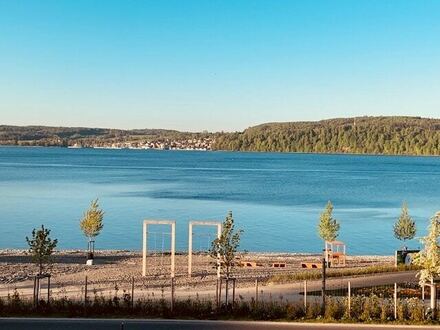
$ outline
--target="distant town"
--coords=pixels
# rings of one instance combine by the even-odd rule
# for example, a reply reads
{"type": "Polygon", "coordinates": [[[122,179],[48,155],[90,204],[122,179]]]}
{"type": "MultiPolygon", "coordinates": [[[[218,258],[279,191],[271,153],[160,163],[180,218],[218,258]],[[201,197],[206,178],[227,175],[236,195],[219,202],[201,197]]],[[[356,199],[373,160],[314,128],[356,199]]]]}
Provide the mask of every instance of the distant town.
{"type": "Polygon", "coordinates": [[[175,150],[188,150],[207,151],[212,150],[212,146],[214,142],[214,138],[206,137],[208,138],[181,139],[173,140],[169,139],[144,141],[130,141],[106,143],[107,142],[95,143],[80,143],[76,142],[67,146],[69,148],[86,148],[109,149],[136,149],[175,150]]]}

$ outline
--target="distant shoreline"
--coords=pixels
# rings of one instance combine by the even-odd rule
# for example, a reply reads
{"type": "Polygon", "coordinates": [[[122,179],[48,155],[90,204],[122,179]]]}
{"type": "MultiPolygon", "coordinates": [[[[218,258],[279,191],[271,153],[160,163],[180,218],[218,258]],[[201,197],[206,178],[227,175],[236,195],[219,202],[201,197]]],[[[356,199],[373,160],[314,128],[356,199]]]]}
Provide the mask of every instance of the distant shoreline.
{"type": "Polygon", "coordinates": [[[99,148],[91,147],[80,147],[80,148],[64,146],[42,146],[36,145],[32,146],[16,145],[4,145],[0,144],[0,148],[37,148],[60,149],[79,150],[83,149],[92,150],[106,150],[143,151],[177,152],[181,151],[182,152],[214,152],[243,153],[254,154],[284,154],[307,155],[315,155],[338,156],[354,156],[385,157],[405,157],[418,158],[416,157],[425,158],[438,158],[440,155],[434,155],[436,154],[428,155],[404,154],[367,153],[330,152],[303,152],[281,151],[257,151],[225,150],[208,150],[186,149],[162,149],[152,148],[148,149],[138,148],[111,148],[97,147],[99,148]]]}

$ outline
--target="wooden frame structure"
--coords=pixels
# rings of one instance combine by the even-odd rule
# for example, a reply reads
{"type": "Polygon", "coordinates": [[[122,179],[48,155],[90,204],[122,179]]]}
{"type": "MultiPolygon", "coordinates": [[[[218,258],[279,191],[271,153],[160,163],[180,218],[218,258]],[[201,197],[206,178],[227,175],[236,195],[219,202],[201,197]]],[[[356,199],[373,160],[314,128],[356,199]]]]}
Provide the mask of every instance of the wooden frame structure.
{"type": "MultiPolygon", "coordinates": [[[[192,242],[193,230],[193,226],[213,226],[217,227],[217,238],[220,238],[222,229],[222,223],[217,221],[190,221],[189,224],[188,248],[188,276],[191,277],[192,273],[192,242]]],[[[220,278],[220,264],[219,257],[218,255],[217,266],[217,277],[220,278]]]]}
{"type": "Polygon", "coordinates": [[[340,266],[345,267],[346,263],[346,246],[343,242],[339,241],[326,241],[325,244],[325,260],[328,266],[330,267],[336,266],[340,266]]]}
{"type": "Polygon", "coordinates": [[[147,247],[148,225],[167,225],[171,226],[171,278],[174,278],[175,274],[175,235],[176,221],[172,220],[144,220],[143,223],[143,261],[142,276],[146,276],[147,268],[147,254],[148,250],[147,247]]]}

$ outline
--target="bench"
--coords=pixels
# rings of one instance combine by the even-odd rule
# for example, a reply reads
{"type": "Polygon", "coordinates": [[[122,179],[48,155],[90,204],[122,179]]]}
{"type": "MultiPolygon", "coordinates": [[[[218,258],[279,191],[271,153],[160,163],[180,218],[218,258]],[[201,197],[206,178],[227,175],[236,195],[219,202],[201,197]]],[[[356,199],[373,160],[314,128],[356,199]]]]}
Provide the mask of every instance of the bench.
{"type": "Polygon", "coordinates": [[[286,263],[278,262],[274,263],[272,263],[271,266],[273,268],[286,268],[286,263]]]}
{"type": "Polygon", "coordinates": [[[322,263],[310,262],[304,262],[302,263],[301,264],[301,268],[312,269],[322,269],[322,263]]]}

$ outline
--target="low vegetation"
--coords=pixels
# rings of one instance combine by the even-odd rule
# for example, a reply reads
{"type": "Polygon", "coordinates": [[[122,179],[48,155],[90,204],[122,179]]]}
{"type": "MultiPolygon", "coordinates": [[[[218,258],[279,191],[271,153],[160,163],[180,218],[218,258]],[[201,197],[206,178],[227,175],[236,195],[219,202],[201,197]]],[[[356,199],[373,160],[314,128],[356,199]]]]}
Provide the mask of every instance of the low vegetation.
{"type": "Polygon", "coordinates": [[[97,294],[87,301],[72,300],[66,297],[59,299],[47,301],[41,300],[37,307],[27,300],[21,298],[16,291],[5,299],[0,299],[0,316],[4,317],[19,316],[87,317],[118,317],[141,318],[214,319],[262,320],[271,321],[317,321],[361,322],[368,323],[377,322],[386,323],[390,322],[420,324],[438,324],[425,308],[420,300],[412,298],[398,300],[397,319],[394,318],[394,307],[392,299],[384,299],[374,295],[370,296],[356,296],[352,298],[350,312],[346,298],[332,297],[327,298],[325,311],[323,312],[320,304],[310,302],[305,309],[302,302],[289,302],[280,297],[279,300],[266,302],[244,301],[241,297],[233,304],[223,305],[218,308],[213,302],[199,299],[176,300],[172,306],[166,299],[139,299],[133,302],[131,296],[126,291],[121,294],[115,293],[113,297],[106,297],[97,294]]]}
{"type": "MultiPolygon", "coordinates": [[[[416,266],[410,265],[406,265],[402,264],[397,267],[390,265],[377,266],[373,266],[354,268],[342,268],[338,269],[334,268],[330,268],[326,270],[326,278],[342,277],[355,276],[360,276],[374,274],[395,272],[416,270],[420,269],[416,266]]],[[[311,280],[318,280],[322,278],[322,270],[318,269],[314,270],[301,271],[296,273],[286,274],[279,274],[271,276],[268,280],[268,283],[286,283],[298,281],[311,280]]]]}

